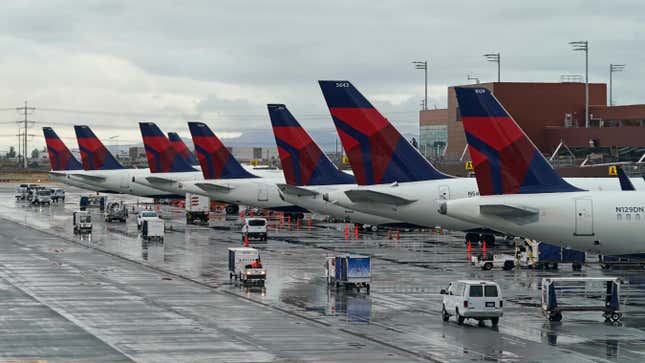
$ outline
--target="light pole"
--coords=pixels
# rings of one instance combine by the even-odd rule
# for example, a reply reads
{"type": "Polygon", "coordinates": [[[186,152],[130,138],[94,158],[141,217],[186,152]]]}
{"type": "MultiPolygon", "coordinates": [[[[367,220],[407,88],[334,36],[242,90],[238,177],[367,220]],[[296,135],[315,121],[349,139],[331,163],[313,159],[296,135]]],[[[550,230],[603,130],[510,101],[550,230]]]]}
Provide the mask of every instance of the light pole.
{"type": "Polygon", "coordinates": [[[424,70],[425,76],[425,90],[424,105],[423,109],[427,111],[428,99],[428,61],[426,60],[424,61],[414,61],[412,62],[415,66],[416,69],[420,69],[424,70]]]}
{"type": "Polygon", "coordinates": [[[119,144],[119,140],[120,135],[115,135],[108,138],[109,140],[116,141],[117,145],[116,150],[117,159],[121,160],[120,159],[119,151],[120,152],[119,144]]]}
{"type": "Polygon", "coordinates": [[[476,82],[476,84],[479,84],[480,83],[480,79],[477,77],[473,75],[469,74],[467,76],[467,80],[475,80],[476,82]]]}
{"type": "Polygon", "coordinates": [[[610,64],[610,71],[609,92],[609,105],[612,106],[614,105],[613,98],[613,73],[616,72],[620,72],[624,70],[625,64],[610,64]]]}
{"type": "Polygon", "coordinates": [[[497,82],[500,82],[501,76],[501,56],[499,52],[497,53],[492,53],[484,54],[483,56],[490,62],[496,62],[497,64],[497,82]]]}
{"type": "Polygon", "coordinates": [[[589,97],[588,66],[588,41],[579,41],[569,42],[573,49],[573,51],[585,51],[585,127],[588,128],[589,126],[589,97]]]}

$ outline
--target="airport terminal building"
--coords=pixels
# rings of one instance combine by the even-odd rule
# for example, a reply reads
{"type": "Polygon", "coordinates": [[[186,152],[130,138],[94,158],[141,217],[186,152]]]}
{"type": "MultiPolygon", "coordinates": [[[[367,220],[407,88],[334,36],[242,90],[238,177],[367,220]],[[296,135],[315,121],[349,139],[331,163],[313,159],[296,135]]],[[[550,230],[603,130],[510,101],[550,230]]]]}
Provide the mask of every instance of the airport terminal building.
{"type": "MultiPolygon", "coordinates": [[[[585,84],[575,82],[549,83],[493,82],[478,84],[491,90],[539,149],[546,155],[551,155],[558,149],[558,160],[566,159],[577,164],[586,159],[591,163],[598,163],[620,161],[638,161],[645,152],[645,104],[613,106],[608,105],[606,83],[589,83],[590,127],[585,129],[585,84]]],[[[463,128],[453,86],[448,91],[448,109],[420,110],[420,132],[419,149],[430,159],[448,163],[452,161],[469,160],[463,128]]]]}

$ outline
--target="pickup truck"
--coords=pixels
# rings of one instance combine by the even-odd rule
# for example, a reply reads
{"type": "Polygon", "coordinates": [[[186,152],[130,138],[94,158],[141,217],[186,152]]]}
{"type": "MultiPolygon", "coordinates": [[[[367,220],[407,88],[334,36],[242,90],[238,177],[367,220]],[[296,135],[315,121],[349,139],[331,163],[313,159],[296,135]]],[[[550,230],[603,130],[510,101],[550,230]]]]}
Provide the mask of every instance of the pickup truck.
{"type": "Polygon", "coordinates": [[[154,211],[149,211],[143,210],[145,211],[140,211],[137,215],[137,228],[141,230],[143,223],[144,220],[155,219],[159,219],[159,218],[158,214],[154,211]]]}

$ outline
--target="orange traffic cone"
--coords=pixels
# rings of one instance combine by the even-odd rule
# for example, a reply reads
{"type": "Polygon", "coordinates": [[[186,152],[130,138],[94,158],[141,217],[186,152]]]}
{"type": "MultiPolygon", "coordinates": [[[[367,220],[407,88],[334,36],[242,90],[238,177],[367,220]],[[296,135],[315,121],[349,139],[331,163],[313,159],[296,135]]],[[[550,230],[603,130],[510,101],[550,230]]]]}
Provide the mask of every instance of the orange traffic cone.
{"type": "Polygon", "coordinates": [[[400,240],[400,231],[397,229],[396,239],[399,240],[400,240]]]}
{"type": "Polygon", "coordinates": [[[392,240],[392,230],[390,227],[388,230],[388,239],[391,240],[392,240]]]}
{"type": "Polygon", "coordinates": [[[354,227],[354,235],[355,239],[358,239],[359,235],[359,229],[358,224],[355,224],[354,227]]]}
{"type": "Polygon", "coordinates": [[[467,252],[470,253],[472,252],[472,245],[470,241],[468,239],[467,244],[467,252]]]}
{"type": "Polygon", "coordinates": [[[348,224],[346,224],[345,229],[345,238],[346,240],[349,239],[349,228],[348,224]]]}
{"type": "Polygon", "coordinates": [[[254,215],[254,211],[252,210],[250,210],[249,215],[251,217],[255,216],[254,215]]]}
{"type": "Polygon", "coordinates": [[[296,221],[296,229],[300,229],[300,218],[297,218],[296,221]]]}
{"type": "Polygon", "coordinates": [[[288,215],[287,218],[287,226],[290,227],[291,219],[291,215],[288,215]]]}
{"type": "Polygon", "coordinates": [[[483,241],[482,246],[482,253],[485,257],[486,256],[487,248],[486,243],[487,242],[483,241]]]}

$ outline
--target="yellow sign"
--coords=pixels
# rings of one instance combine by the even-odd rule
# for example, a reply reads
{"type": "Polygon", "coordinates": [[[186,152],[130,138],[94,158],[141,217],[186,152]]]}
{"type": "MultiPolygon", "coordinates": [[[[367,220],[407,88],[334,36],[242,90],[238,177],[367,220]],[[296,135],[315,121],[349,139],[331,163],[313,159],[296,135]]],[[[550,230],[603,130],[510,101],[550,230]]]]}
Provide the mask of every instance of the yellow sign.
{"type": "Polygon", "coordinates": [[[616,176],[617,174],[617,167],[615,166],[609,166],[608,171],[609,175],[612,176],[616,176]]]}
{"type": "Polygon", "coordinates": [[[257,166],[258,164],[258,160],[251,160],[250,163],[251,166],[257,166]]]}
{"type": "Polygon", "coordinates": [[[345,164],[349,163],[349,161],[348,157],[344,156],[343,158],[342,156],[342,163],[345,164]]]}
{"type": "Polygon", "coordinates": [[[472,161],[467,161],[465,165],[465,169],[468,170],[473,170],[473,166],[472,161]]]}

